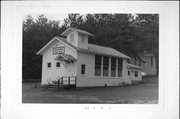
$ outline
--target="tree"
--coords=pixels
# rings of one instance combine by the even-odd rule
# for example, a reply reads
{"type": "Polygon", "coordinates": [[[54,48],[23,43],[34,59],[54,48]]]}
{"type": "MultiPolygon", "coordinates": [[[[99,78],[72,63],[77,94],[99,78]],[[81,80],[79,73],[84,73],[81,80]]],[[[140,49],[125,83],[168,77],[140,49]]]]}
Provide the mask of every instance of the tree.
{"type": "Polygon", "coordinates": [[[69,13],[68,18],[64,19],[64,26],[68,27],[72,27],[76,28],[80,26],[82,23],[83,25],[84,20],[83,19],[83,15],[77,14],[70,14],[69,13]]]}
{"type": "Polygon", "coordinates": [[[54,37],[57,36],[59,36],[62,31],[67,28],[62,27],[62,29],[59,24],[61,23],[59,21],[49,20],[43,15],[40,15],[35,21],[29,14],[24,22],[23,20],[23,79],[36,78],[40,79],[41,75],[41,67],[42,65],[41,56],[36,55],[36,54],[39,50],[41,48],[54,37]]]}
{"type": "Polygon", "coordinates": [[[151,52],[155,54],[157,62],[158,64],[158,57],[159,35],[159,14],[138,14],[134,15],[130,14],[88,14],[84,15],[76,14],[68,14],[68,18],[64,19],[64,23],[60,27],[60,21],[48,20],[44,15],[40,15],[35,21],[29,14],[24,22],[23,20],[23,78],[41,78],[41,57],[36,55],[36,52],[41,48],[54,37],[59,35],[69,27],[73,27],[87,31],[95,35],[95,37],[89,37],[89,43],[106,46],[111,47],[117,50],[126,54],[131,57],[136,58],[140,58],[140,55],[144,52],[151,52]]]}
{"type": "Polygon", "coordinates": [[[138,27],[140,30],[139,34],[138,35],[142,38],[140,39],[144,39],[141,42],[141,52],[149,52],[154,54],[156,59],[156,65],[157,73],[155,74],[158,74],[159,64],[159,15],[157,14],[138,14],[136,20],[138,24],[136,25],[138,26],[133,26],[137,29],[138,27]]]}

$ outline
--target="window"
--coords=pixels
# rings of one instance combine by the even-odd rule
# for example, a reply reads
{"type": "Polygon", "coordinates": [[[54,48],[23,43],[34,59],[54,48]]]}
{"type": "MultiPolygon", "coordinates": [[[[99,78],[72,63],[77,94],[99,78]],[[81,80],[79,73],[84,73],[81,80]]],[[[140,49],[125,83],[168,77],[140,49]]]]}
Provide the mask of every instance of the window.
{"type": "Polygon", "coordinates": [[[70,37],[70,42],[74,42],[74,34],[71,34],[70,37]]]}
{"type": "Polygon", "coordinates": [[[85,74],[85,64],[82,64],[81,67],[81,74],[85,74]]]}
{"type": "Polygon", "coordinates": [[[85,35],[81,35],[81,42],[84,43],[85,43],[85,35]]]}
{"type": "Polygon", "coordinates": [[[135,71],[135,75],[133,76],[138,77],[138,71],[135,71]]]}
{"type": "Polygon", "coordinates": [[[60,67],[60,62],[56,62],[56,67],[60,67]]]}
{"type": "Polygon", "coordinates": [[[109,70],[109,57],[105,56],[103,56],[103,76],[108,76],[109,70]]]}
{"type": "Polygon", "coordinates": [[[111,58],[111,77],[116,77],[116,58],[111,58]]]}
{"type": "Polygon", "coordinates": [[[51,63],[48,62],[47,65],[48,69],[49,68],[51,67],[51,63]]]}
{"type": "Polygon", "coordinates": [[[122,59],[118,59],[118,77],[122,77],[122,73],[123,65],[123,60],[122,59]]]}
{"type": "Polygon", "coordinates": [[[128,71],[128,75],[130,75],[130,71],[128,71]]]}
{"type": "Polygon", "coordinates": [[[151,66],[153,66],[153,56],[151,56],[151,66]]]}
{"type": "Polygon", "coordinates": [[[95,55],[95,76],[101,76],[101,62],[102,56],[98,55],[95,55]]]}

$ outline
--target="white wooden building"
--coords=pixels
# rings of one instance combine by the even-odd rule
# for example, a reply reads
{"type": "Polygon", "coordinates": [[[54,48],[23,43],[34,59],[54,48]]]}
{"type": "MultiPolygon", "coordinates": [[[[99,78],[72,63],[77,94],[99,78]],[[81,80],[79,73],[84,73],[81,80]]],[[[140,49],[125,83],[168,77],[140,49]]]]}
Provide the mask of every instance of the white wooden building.
{"type": "Polygon", "coordinates": [[[141,55],[141,58],[144,62],[141,63],[142,71],[146,73],[146,75],[157,75],[157,62],[154,54],[152,53],[145,53],[141,55]]]}
{"type": "Polygon", "coordinates": [[[118,86],[124,84],[130,84],[134,81],[142,81],[141,74],[141,67],[126,63],[130,57],[112,48],[108,47],[101,46],[88,43],[88,36],[94,36],[94,35],[83,30],[73,28],[69,28],[61,34],[67,37],[67,38],[58,37],[56,36],[41,49],[36,53],[42,56],[42,81],[41,83],[42,85],[50,83],[59,79],[63,77],[75,77],[76,81],[75,83],[76,87],[102,86],[118,86]]]}
{"type": "Polygon", "coordinates": [[[157,62],[154,54],[153,53],[149,53],[145,52],[144,53],[140,55],[141,61],[140,59],[136,59],[136,60],[133,58],[130,59],[132,60],[128,61],[132,64],[142,67],[142,70],[141,70],[145,76],[148,75],[157,75],[157,62]]]}

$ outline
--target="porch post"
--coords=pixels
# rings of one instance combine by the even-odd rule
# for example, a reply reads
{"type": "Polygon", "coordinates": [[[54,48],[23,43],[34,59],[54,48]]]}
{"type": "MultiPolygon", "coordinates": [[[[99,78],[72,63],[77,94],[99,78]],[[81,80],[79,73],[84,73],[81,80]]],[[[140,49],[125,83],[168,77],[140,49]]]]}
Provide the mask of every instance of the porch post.
{"type": "Polygon", "coordinates": [[[109,72],[107,73],[109,73],[108,77],[111,77],[111,57],[109,57],[109,72]]]}
{"type": "Polygon", "coordinates": [[[101,54],[101,77],[103,77],[103,56],[101,54]]]}
{"type": "Polygon", "coordinates": [[[116,56],[116,77],[118,77],[118,58],[116,56]]]}

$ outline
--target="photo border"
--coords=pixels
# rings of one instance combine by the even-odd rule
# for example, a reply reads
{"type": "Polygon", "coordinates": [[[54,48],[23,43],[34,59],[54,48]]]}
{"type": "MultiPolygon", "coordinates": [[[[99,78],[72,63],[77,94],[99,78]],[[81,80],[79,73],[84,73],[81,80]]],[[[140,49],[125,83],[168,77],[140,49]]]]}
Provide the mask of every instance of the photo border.
{"type": "Polygon", "coordinates": [[[133,1],[121,2],[115,1],[111,2],[105,1],[96,1],[92,2],[82,1],[77,1],[59,2],[55,1],[51,2],[48,1],[44,2],[41,1],[37,2],[22,2],[2,2],[2,37],[2,73],[2,117],[9,117],[7,118],[15,117],[19,119],[28,118],[30,114],[32,118],[38,118],[43,116],[44,119],[49,118],[53,115],[55,119],[59,118],[59,114],[68,115],[69,118],[75,118],[86,117],[87,114],[89,118],[95,118],[101,116],[106,119],[108,115],[115,118],[121,117],[128,118],[141,118],[145,117],[148,119],[165,117],[170,118],[173,114],[173,117],[178,118],[178,110],[176,105],[179,105],[178,100],[179,92],[178,94],[179,84],[178,78],[177,76],[179,72],[174,70],[170,72],[170,69],[175,68],[180,68],[175,66],[180,63],[176,60],[178,55],[174,55],[179,49],[178,43],[178,39],[177,34],[179,33],[176,25],[180,23],[176,21],[172,22],[173,18],[176,20],[179,15],[177,11],[178,7],[177,2],[161,2],[139,1],[131,2],[133,1]],[[146,14],[150,13],[155,14],[159,14],[159,99],[158,104],[22,104],[22,23],[24,14],[31,14],[29,13],[47,14],[54,13],[52,14],[69,13],[127,13],[146,14]],[[169,64],[173,59],[173,63],[169,65],[169,64]],[[169,79],[173,78],[174,82],[169,79]],[[97,117],[95,115],[100,112],[97,117]],[[169,39],[174,39],[173,42],[169,39]],[[171,46],[169,49],[169,45],[171,46]],[[82,115],[78,115],[82,113],[82,115]]]}

